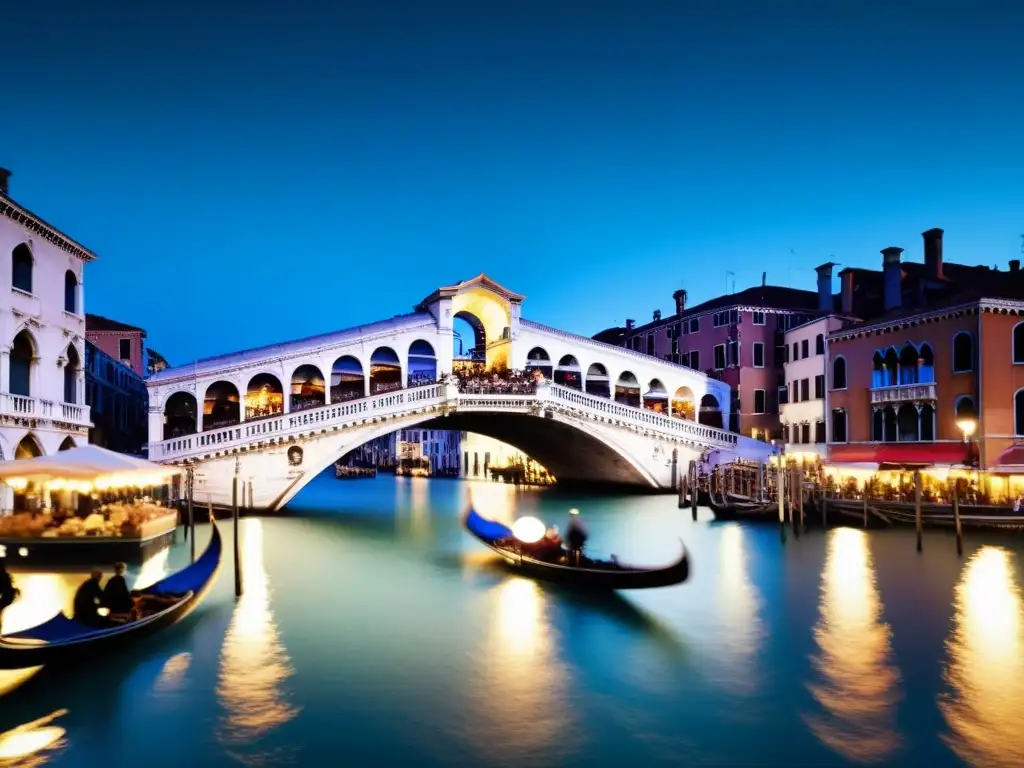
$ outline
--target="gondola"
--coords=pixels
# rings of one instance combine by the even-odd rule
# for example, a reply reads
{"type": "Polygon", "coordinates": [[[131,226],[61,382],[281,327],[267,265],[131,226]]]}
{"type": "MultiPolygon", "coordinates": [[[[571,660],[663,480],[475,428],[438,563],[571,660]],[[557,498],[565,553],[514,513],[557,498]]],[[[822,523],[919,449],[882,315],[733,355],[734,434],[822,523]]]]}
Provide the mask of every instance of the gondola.
{"type": "Polygon", "coordinates": [[[135,620],[102,628],[91,627],[69,618],[62,612],[42,624],[0,637],[0,669],[17,669],[48,664],[75,664],[86,658],[130,644],[169,627],[188,615],[197,605],[214,582],[222,559],[222,539],[215,522],[211,519],[212,532],[210,541],[202,555],[192,564],[146,588],[132,592],[137,596],[155,596],[178,599],[162,610],[135,620]]]}
{"type": "Polygon", "coordinates": [[[739,520],[746,520],[766,522],[778,521],[778,503],[767,501],[762,502],[733,494],[727,494],[724,504],[717,501],[713,493],[709,495],[708,505],[717,519],[730,521],[739,520]]]}
{"type": "Polygon", "coordinates": [[[468,531],[483,544],[501,556],[506,564],[514,571],[542,580],[597,590],[614,590],[655,588],[675,585],[686,581],[689,575],[689,561],[685,546],[679,560],[669,566],[661,568],[643,568],[587,558],[579,565],[551,562],[533,557],[523,553],[522,545],[518,542],[510,528],[498,522],[486,519],[470,508],[465,515],[464,522],[468,531]]]}

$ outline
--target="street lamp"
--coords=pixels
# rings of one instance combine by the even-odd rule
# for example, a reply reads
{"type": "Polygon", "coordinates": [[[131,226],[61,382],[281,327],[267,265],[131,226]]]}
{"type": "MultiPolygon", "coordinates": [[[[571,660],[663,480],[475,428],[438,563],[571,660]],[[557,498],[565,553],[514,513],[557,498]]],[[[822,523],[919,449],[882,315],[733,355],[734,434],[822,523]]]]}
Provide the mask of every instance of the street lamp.
{"type": "Polygon", "coordinates": [[[980,492],[980,463],[979,458],[976,454],[973,436],[977,428],[977,422],[975,418],[967,416],[963,418],[957,419],[956,423],[963,435],[964,442],[967,444],[967,451],[966,462],[967,466],[975,468],[977,472],[976,479],[976,492],[980,492]]]}

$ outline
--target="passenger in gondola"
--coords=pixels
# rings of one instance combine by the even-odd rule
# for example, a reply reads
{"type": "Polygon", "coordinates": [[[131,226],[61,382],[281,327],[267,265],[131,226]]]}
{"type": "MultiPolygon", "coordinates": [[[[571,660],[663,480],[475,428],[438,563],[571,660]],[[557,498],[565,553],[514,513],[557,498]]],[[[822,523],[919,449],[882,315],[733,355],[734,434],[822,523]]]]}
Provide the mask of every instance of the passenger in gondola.
{"type": "Polygon", "coordinates": [[[74,612],[73,617],[75,621],[94,627],[104,627],[110,624],[100,612],[103,607],[103,590],[101,585],[102,573],[98,570],[92,572],[88,580],[82,583],[76,592],[73,606],[74,612]]]}
{"type": "Polygon", "coordinates": [[[579,513],[579,509],[571,509],[568,515],[570,515],[566,538],[570,556],[570,562],[579,566],[582,555],[582,551],[588,537],[587,532],[579,513]]]}
{"type": "Polygon", "coordinates": [[[558,530],[557,526],[551,526],[546,532],[544,537],[535,545],[536,556],[544,560],[553,560],[558,559],[562,551],[562,540],[558,530]]]}
{"type": "Polygon", "coordinates": [[[6,568],[6,562],[5,558],[0,558],[0,627],[2,627],[2,616],[4,612],[17,598],[21,593],[15,586],[12,578],[6,568]]]}
{"type": "Polygon", "coordinates": [[[126,567],[124,563],[119,562],[114,565],[114,575],[109,578],[103,590],[102,604],[110,610],[110,620],[117,622],[122,622],[130,619],[136,604],[131,596],[124,575],[126,567]]]}

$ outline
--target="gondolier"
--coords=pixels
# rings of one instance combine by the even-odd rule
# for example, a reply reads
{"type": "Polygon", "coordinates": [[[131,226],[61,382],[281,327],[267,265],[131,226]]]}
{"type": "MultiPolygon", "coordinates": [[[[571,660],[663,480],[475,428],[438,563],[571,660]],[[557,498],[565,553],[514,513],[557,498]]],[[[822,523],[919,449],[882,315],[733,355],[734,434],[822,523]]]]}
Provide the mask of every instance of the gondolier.
{"type": "Polygon", "coordinates": [[[585,525],[583,523],[578,509],[572,508],[569,512],[569,521],[567,527],[566,538],[565,538],[573,564],[579,565],[581,555],[588,536],[585,525]]]}

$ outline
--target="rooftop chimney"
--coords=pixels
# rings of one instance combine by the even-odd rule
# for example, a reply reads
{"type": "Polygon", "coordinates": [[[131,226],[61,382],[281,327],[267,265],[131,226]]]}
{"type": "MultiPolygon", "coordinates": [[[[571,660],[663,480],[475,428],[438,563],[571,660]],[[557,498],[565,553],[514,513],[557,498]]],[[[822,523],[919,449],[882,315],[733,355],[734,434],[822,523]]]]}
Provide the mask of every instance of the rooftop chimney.
{"type": "Polygon", "coordinates": [[[1009,268],[1011,273],[1019,273],[1021,261],[1017,259],[1009,260],[1009,268]]]}
{"type": "Polygon", "coordinates": [[[936,279],[942,279],[943,275],[943,230],[939,228],[934,228],[921,233],[924,240],[924,256],[927,276],[936,279]]]}
{"type": "Polygon", "coordinates": [[[633,319],[627,319],[626,322],[626,326],[625,326],[627,330],[632,330],[635,326],[635,320],[633,319]]]}
{"type": "Polygon", "coordinates": [[[761,286],[764,287],[766,286],[766,271],[762,273],[762,281],[761,286]]]}
{"type": "Polygon", "coordinates": [[[816,267],[817,279],[818,301],[818,311],[822,313],[831,313],[833,309],[832,280],[832,268],[836,264],[829,262],[816,267]]]}
{"type": "Polygon", "coordinates": [[[855,274],[851,269],[846,269],[840,273],[841,287],[841,310],[844,315],[849,316],[853,316],[853,306],[854,278],[855,274]]]}
{"type": "Polygon", "coordinates": [[[662,316],[661,310],[659,309],[653,311],[653,321],[656,322],[661,320],[662,316]]]}
{"type": "Polygon", "coordinates": [[[11,175],[10,171],[0,167],[0,194],[7,196],[9,196],[9,179],[11,175]]]}
{"type": "Polygon", "coordinates": [[[898,247],[889,247],[882,250],[883,262],[884,306],[886,311],[899,308],[901,304],[901,265],[900,260],[903,249],[898,247]]]}
{"type": "Polygon", "coordinates": [[[675,304],[676,314],[681,314],[685,309],[687,297],[687,292],[683,288],[672,293],[675,304]]]}

